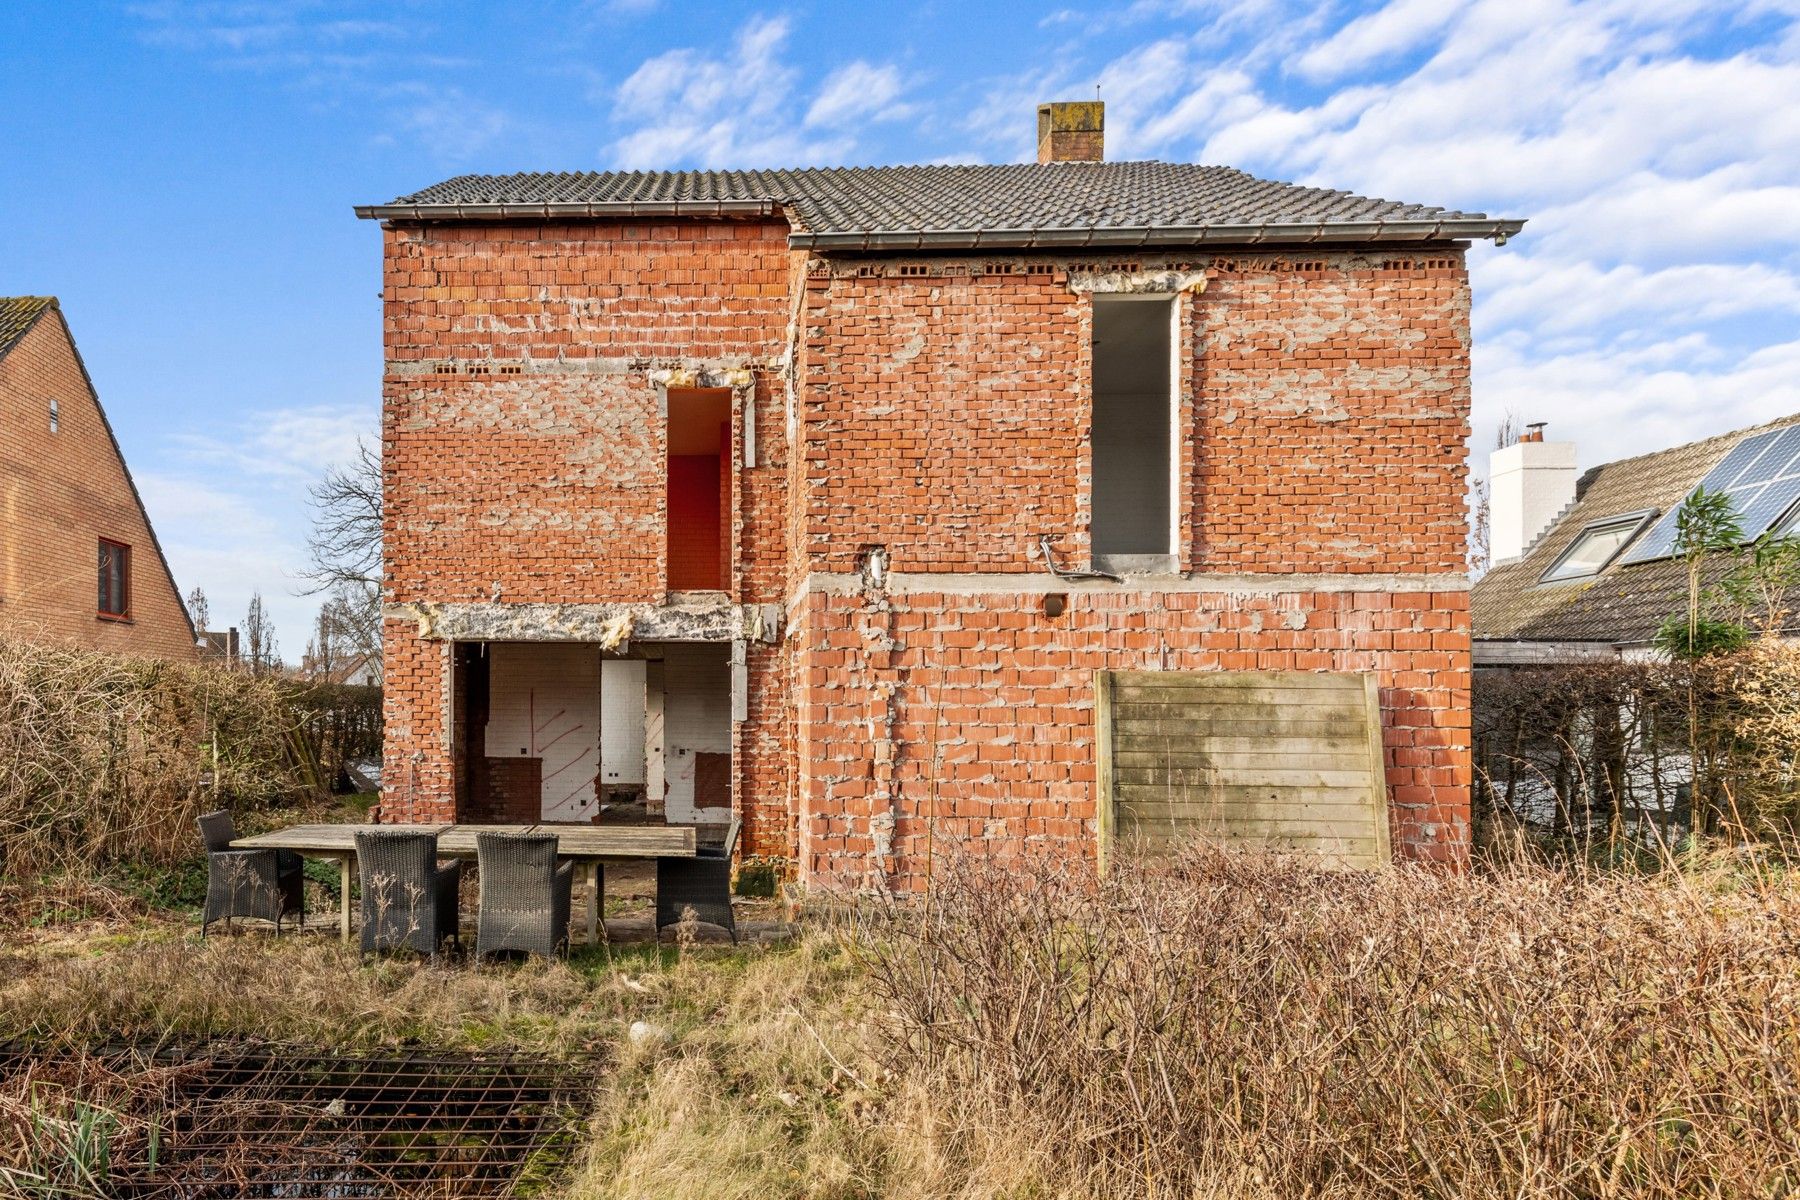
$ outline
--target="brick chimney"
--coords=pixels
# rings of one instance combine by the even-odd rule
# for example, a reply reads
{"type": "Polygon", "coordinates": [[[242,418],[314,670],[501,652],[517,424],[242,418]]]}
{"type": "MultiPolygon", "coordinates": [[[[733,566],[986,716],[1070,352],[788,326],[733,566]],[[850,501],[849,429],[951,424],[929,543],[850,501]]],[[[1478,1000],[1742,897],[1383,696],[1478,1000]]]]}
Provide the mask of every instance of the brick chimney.
{"type": "Polygon", "coordinates": [[[1104,109],[1103,101],[1087,101],[1046,103],[1038,106],[1038,163],[1072,161],[1103,161],[1104,109]]]}
{"type": "Polygon", "coordinates": [[[1491,559],[1497,564],[1521,557],[1575,499],[1577,479],[1576,446],[1571,442],[1543,441],[1543,425],[1539,423],[1532,425],[1517,443],[1495,451],[1490,458],[1490,506],[1489,531],[1491,559]]]}

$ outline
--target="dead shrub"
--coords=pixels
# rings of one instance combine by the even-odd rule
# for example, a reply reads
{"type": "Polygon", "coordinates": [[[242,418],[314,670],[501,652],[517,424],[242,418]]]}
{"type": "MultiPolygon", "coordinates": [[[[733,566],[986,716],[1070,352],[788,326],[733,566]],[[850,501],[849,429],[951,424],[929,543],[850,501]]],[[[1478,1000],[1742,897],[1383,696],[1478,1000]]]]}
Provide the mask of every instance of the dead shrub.
{"type": "Polygon", "coordinates": [[[1689,833],[1790,846],[1800,834],[1800,645],[1765,637],[1732,652],[1688,660],[1615,660],[1477,672],[1473,692],[1477,814],[1584,845],[1648,851],[1653,858],[1686,846],[1689,833]]]}
{"type": "Polygon", "coordinates": [[[903,1107],[919,1193],[935,1195],[1184,1195],[1566,1197],[1790,1194],[1800,1183],[1800,889],[1781,881],[1703,889],[1676,874],[1620,877],[1522,864],[1488,876],[1401,868],[1370,874],[1332,871],[1289,858],[1198,847],[1162,867],[1122,864],[1103,879],[1078,866],[1043,864],[1020,873],[960,858],[919,909],[890,908],[858,938],[873,988],[889,1010],[888,1055],[908,1083],[903,1107]]]}
{"type": "Polygon", "coordinates": [[[167,862],[195,851],[194,816],[226,798],[238,804],[302,797],[313,790],[317,774],[297,751],[298,718],[284,699],[280,681],[216,668],[112,655],[37,642],[0,630],[0,853],[12,875],[79,867],[123,859],[167,862]]]}

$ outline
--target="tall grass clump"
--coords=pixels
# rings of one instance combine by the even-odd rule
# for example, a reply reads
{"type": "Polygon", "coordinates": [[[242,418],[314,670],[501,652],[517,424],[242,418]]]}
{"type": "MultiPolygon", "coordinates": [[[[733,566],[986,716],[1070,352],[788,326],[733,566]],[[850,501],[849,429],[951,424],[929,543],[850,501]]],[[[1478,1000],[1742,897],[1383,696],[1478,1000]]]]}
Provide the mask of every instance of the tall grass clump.
{"type": "Polygon", "coordinates": [[[1121,864],[1103,878],[1065,864],[1011,872],[964,860],[946,872],[923,907],[890,909],[859,941],[888,1023],[888,1053],[906,1088],[893,1113],[911,1128],[908,1177],[928,1195],[1618,1197],[1794,1195],[1800,1186],[1800,887],[1779,878],[1603,874],[1521,863],[1465,875],[1403,868],[1371,873],[1339,872],[1291,858],[1199,847],[1159,866],[1121,864]]]}
{"type": "Polygon", "coordinates": [[[300,796],[314,784],[318,773],[297,750],[297,720],[277,680],[211,667],[121,656],[38,642],[0,630],[0,851],[10,875],[123,860],[170,861],[193,851],[195,815],[223,801],[251,802],[300,796]]]}

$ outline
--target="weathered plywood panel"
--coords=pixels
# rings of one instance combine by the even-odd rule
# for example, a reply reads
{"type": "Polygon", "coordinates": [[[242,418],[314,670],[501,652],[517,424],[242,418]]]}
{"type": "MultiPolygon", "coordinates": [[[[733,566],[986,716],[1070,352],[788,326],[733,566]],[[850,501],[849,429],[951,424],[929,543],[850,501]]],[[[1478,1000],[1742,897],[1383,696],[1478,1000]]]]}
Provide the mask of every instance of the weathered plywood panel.
{"type": "Polygon", "coordinates": [[[1378,705],[1373,677],[1365,674],[1245,672],[1100,672],[1097,677],[1103,844],[1154,848],[1201,836],[1309,849],[1340,862],[1371,866],[1388,860],[1386,796],[1378,705]]]}

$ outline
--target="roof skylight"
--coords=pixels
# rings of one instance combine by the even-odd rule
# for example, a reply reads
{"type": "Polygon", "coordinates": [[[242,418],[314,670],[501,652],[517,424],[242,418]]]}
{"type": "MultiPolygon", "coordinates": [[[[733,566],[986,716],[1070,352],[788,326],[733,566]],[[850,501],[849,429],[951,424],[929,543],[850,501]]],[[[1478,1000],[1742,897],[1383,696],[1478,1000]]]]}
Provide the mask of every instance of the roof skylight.
{"type": "Polygon", "coordinates": [[[1621,551],[1655,514],[1655,510],[1642,510],[1589,523],[1541,576],[1540,582],[1559,582],[1595,576],[1613,561],[1621,551]]]}

